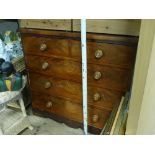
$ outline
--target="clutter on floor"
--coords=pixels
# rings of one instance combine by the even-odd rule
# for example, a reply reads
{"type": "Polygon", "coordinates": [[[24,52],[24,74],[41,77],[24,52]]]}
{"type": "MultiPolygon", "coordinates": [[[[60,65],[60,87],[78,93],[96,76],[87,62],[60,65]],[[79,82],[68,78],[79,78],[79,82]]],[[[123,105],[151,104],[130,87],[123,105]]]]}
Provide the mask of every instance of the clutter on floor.
{"type": "MultiPolygon", "coordinates": [[[[12,135],[17,134],[26,128],[33,129],[33,128],[30,123],[26,114],[26,112],[22,95],[22,91],[26,85],[27,81],[27,77],[21,73],[23,70],[17,70],[17,68],[12,61],[13,59],[13,62],[16,62],[15,59],[19,59],[19,56],[21,59],[21,55],[23,58],[23,52],[21,46],[21,42],[20,38],[17,33],[11,32],[12,31],[7,31],[7,32],[0,36],[0,119],[0,134],[7,134],[12,135]],[[21,111],[21,112],[14,111],[10,111],[7,106],[15,102],[19,105],[20,106],[18,106],[21,111]]],[[[21,67],[24,69],[23,66],[21,67]]]]}
{"type": "Polygon", "coordinates": [[[21,42],[21,40],[19,36],[19,33],[11,32],[12,31],[8,31],[1,35],[0,36],[0,92],[11,91],[17,91],[22,88],[22,72],[25,68],[23,65],[24,60],[22,63],[22,66],[21,65],[22,70],[18,68],[20,68],[20,64],[19,62],[17,66],[16,60],[20,60],[19,59],[23,60],[23,54],[21,42]]]}

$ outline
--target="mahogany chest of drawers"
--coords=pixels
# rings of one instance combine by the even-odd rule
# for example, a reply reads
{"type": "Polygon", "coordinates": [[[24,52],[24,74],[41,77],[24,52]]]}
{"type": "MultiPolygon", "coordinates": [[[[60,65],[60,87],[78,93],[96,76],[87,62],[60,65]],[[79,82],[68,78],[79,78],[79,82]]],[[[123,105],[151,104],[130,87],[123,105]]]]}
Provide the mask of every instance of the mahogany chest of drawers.
{"type": "MultiPolygon", "coordinates": [[[[83,118],[82,113],[82,87],[81,48],[80,33],[76,32],[55,31],[45,30],[21,29],[23,45],[25,54],[26,62],[30,80],[30,84],[32,96],[32,106],[35,113],[42,114],[43,116],[50,117],[58,121],[66,123],[74,127],[82,127],[83,118]]],[[[99,133],[104,126],[115,104],[119,104],[122,96],[126,91],[130,89],[132,78],[132,74],[134,65],[134,61],[136,53],[137,39],[136,37],[115,35],[99,34],[87,33],[87,46],[88,68],[88,113],[89,131],[95,133],[99,133]]]]}

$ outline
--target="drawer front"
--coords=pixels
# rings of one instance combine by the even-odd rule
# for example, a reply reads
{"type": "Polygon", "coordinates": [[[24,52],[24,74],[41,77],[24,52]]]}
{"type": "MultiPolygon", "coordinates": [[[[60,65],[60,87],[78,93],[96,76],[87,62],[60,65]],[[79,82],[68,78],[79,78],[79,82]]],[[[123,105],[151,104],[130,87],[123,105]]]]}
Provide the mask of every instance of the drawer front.
{"type": "MultiPolygon", "coordinates": [[[[103,108],[107,109],[112,110],[112,108],[113,108],[115,104],[119,104],[122,96],[124,95],[124,93],[116,91],[111,91],[107,89],[104,89],[96,87],[92,87],[88,86],[88,101],[89,103],[87,104],[92,105],[99,108],[103,108]]],[[[82,100],[81,101],[82,103],[82,100]]]]}
{"type": "MultiPolygon", "coordinates": [[[[41,111],[46,112],[52,113],[75,121],[82,122],[83,120],[82,107],[81,105],[77,103],[72,101],[72,102],[68,100],[64,100],[59,98],[47,96],[48,95],[43,95],[37,94],[33,92],[32,98],[33,102],[32,106],[33,106],[34,109],[37,109],[41,111]]],[[[88,124],[91,126],[98,127],[96,128],[102,129],[111,111],[96,109],[89,106],[88,109],[88,124]]]]}
{"type": "MultiPolygon", "coordinates": [[[[136,49],[132,47],[123,45],[103,43],[91,42],[88,41],[87,44],[87,51],[88,63],[93,63],[97,64],[114,66],[124,68],[132,68],[134,63],[135,53],[136,55],[136,49]]],[[[80,41],[72,40],[70,41],[71,47],[71,51],[72,57],[77,59],[81,59],[81,45],[80,41]]]]}
{"type": "MultiPolygon", "coordinates": [[[[58,79],[59,78],[54,78],[48,77],[33,73],[30,72],[30,84],[31,88],[33,91],[37,91],[39,93],[43,93],[49,95],[56,96],[62,98],[66,98],[69,100],[75,100],[82,104],[82,88],[81,84],[70,81],[58,79]],[[49,87],[48,84],[48,83],[50,83],[49,87]]],[[[104,108],[107,109],[112,109],[114,105],[114,104],[118,104],[120,101],[121,97],[123,94],[122,92],[112,91],[105,89],[89,86],[88,87],[88,100],[89,104],[102,109],[104,108]]]]}
{"type": "Polygon", "coordinates": [[[69,44],[68,40],[64,39],[60,39],[49,37],[51,38],[47,37],[31,36],[23,36],[22,39],[24,49],[25,53],[29,53],[37,55],[43,55],[48,56],[53,55],[65,57],[69,55],[69,44]]]}
{"type": "Polygon", "coordinates": [[[132,76],[131,70],[127,70],[116,68],[96,65],[88,65],[88,81],[91,85],[103,88],[105,88],[114,90],[125,91],[129,89],[131,82],[131,74],[132,76]]]}
{"type": "MultiPolygon", "coordinates": [[[[28,68],[33,71],[36,72],[41,73],[45,75],[52,76],[68,80],[70,80],[81,83],[82,82],[81,65],[80,63],[72,61],[55,58],[51,58],[35,56],[31,56],[27,55],[26,59],[28,68]]],[[[129,70],[120,69],[109,67],[96,65],[88,64],[88,82],[90,85],[97,86],[97,87],[111,89],[125,91],[128,89],[131,81],[131,71],[129,70]]]]}
{"type": "Polygon", "coordinates": [[[63,59],[56,58],[52,57],[50,58],[46,57],[42,57],[38,56],[27,55],[26,58],[27,66],[30,70],[35,71],[36,71],[45,75],[58,77],[61,78],[76,81],[81,83],[81,63],[76,62],[63,59]]]}
{"type": "Polygon", "coordinates": [[[82,93],[81,94],[82,90],[81,84],[66,80],[64,80],[57,78],[46,76],[41,75],[30,72],[29,77],[30,75],[30,86],[33,91],[35,91],[43,93],[50,95],[51,93],[54,96],[62,97],[70,99],[70,100],[75,99],[81,99],[82,93]]]}

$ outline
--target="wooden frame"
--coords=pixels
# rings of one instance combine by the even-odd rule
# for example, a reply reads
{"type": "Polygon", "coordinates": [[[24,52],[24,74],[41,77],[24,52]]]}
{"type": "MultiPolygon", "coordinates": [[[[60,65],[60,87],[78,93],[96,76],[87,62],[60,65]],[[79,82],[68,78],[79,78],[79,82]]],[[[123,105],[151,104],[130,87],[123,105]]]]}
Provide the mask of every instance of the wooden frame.
{"type": "MultiPolygon", "coordinates": [[[[138,36],[139,34],[141,20],[131,19],[87,19],[87,32],[100,33],[116,34],[121,35],[127,35],[138,36]]],[[[80,31],[80,20],[77,19],[73,19],[73,31],[80,31]]]]}
{"type": "MultiPolygon", "coordinates": [[[[133,19],[87,19],[87,32],[96,33],[103,33],[112,34],[125,35],[138,36],[139,34],[139,32],[141,20],[133,19]]],[[[26,19],[22,20],[19,20],[20,27],[23,28],[33,28],[42,29],[61,30],[72,31],[76,32],[77,31],[81,31],[80,25],[80,19],[50,19],[46,20],[34,19],[26,19]]]]}
{"type": "Polygon", "coordinates": [[[23,20],[19,20],[20,27],[23,28],[32,28],[43,29],[47,29],[62,30],[71,31],[71,19],[51,19],[47,20],[33,19],[25,19],[23,20]]]}

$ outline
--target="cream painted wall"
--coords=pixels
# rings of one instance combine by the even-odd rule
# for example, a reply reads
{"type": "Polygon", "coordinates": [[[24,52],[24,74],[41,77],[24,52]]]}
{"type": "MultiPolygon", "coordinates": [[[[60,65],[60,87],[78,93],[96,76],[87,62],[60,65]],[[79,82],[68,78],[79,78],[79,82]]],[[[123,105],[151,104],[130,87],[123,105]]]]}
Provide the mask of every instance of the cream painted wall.
{"type": "Polygon", "coordinates": [[[141,108],[139,119],[137,131],[137,134],[155,134],[155,34],[154,32],[154,37],[152,51],[150,59],[149,70],[148,68],[148,73],[146,81],[146,85],[145,87],[143,99],[142,103],[141,108]]]}
{"type": "Polygon", "coordinates": [[[131,98],[130,102],[129,113],[127,123],[126,134],[153,134],[155,130],[155,118],[154,114],[155,104],[155,56],[155,49],[154,45],[155,43],[154,39],[155,35],[155,20],[142,20],[141,24],[140,35],[137,53],[133,83],[131,98]],[[154,71],[153,69],[154,66],[154,71]]]}

